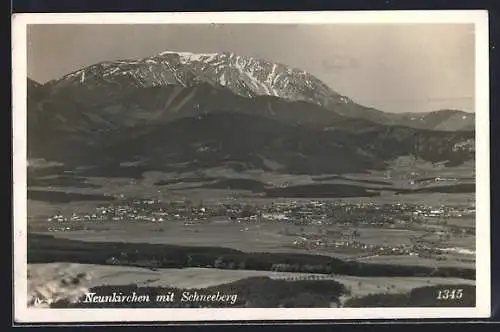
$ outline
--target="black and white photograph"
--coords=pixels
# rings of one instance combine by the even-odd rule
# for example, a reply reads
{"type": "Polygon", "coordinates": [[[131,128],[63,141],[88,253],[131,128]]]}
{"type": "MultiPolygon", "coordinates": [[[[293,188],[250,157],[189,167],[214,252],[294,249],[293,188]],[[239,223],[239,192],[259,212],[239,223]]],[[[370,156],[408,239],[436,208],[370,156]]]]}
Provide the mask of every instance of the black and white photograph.
{"type": "Polygon", "coordinates": [[[14,217],[16,320],[50,322],[130,320],[162,320],[173,321],[484,317],[489,315],[489,172],[488,15],[484,11],[396,12],[104,14],[21,14],[13,18],[13,113],[14,217]]]}

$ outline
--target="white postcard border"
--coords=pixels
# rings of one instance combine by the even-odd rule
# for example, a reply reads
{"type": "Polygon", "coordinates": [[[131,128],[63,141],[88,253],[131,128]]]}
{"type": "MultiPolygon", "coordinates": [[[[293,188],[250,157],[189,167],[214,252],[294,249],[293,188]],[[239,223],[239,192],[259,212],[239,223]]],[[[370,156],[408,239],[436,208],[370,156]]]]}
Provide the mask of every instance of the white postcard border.
{"type": "Polygon", "coordinates": [[[368,319],[457,318],[478,318],[490,316],[490,227],[489,130],[489,61],[488,12],[483,10],[455,11],[370,11],[348,12],[248,12],[204,13],[88,13],[68,14],[64,13],[16,14],[12,17],[13,101],[13,201],[14,211],[13,230],[14,252],[14,318],[16,322],[35,323],[48,322],[57,323],[80,322],[198,321],[305,320],[368,319]],[[175,23],[190,24],[225,23],[278,24],[333,24],[350,23],[355,24],[470,23],[475,25],[476,45],[476,242],[476,308],[317,308],[299,309],[283,308],[257,309],[253,308],[195,309],[39,309],[27,308],[27,238],[26,143],[26,115],[27,39],[26,28],[28,24],[171,24],[175,23]]]}

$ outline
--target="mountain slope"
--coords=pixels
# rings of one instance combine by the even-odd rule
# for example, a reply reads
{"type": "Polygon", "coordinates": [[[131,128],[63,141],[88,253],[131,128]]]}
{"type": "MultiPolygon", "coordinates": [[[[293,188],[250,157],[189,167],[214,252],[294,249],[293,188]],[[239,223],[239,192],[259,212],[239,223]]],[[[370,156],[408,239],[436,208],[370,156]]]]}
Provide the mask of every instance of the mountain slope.
{"type": "Polygon", "coordinates": [[[129,133],[147,131],[149,126],[156,126],[169,123],[178,119],[219,112],[232,112],[259,115],[288,124],[301,124],[319,127],[331,126],[349,122],[361,129],[365,126],[370,126],[374,124],[348,119],[313,104],[288,101],[274,97],[261,96],[251,99],[241,97],[221,87],[213,87],[205,83],[190,87],[173,86],[144,88],[131,87],[116,89],[109,87],[93,90],[79,87],[67,88],[66,94],[54,96],[32,107],[29,116],[30,129],[28,133],[29,154],[44,154],[52,150],[51,154],[57,155],[60,145],[65,142],[81,142],[94,143],[111,142],[123,132],[129,133]]]}
{"type": "Polygon", "coordinates": [[[28,90],[36,89],[37,88],[41,87],[41,84],[38,82],[28,77],[27,80],[27,84],[28,90]]]}

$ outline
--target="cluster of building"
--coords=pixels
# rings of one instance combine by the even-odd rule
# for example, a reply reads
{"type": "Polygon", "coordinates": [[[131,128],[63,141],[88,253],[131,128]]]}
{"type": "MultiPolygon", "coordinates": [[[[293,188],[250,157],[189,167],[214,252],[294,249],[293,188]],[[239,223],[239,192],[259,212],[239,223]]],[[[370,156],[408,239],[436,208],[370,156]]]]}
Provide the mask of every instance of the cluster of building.
{"type": "Polygon", "coordinates": [[[59,213],[47,218],[48,222],[63,222],[92,221],[96,222],[111,221],[140,221],[161,222],[167,220],[202,221],[217,217],[223,217],[235,221],[255,221],[286,222],[322,224],[327,223],[351,223],[354,219],[366,223],[378,224],[389,221],[394,214],[399,212],[392,206],[385,206],[381,207],[370,204],[360,204],[348,205],[344,203],[332,202],[304,202],[274,203],[263,205],[236,202],[230,203],[221,203],[205,206],[201,204],[195,204],[184,202],[171,202],[163,203],[157,200],[135,200],[118,204],[99,207],[90,213],[65,215],[59,213]]]}
{"type": "MultiPolygon", "coordinates": [[[[351,203],[335,201],[303,201],[271,202],[264,204],[238,202],[220,203],[205,205],[201,202],[196,203],[183,201],[175,201],[165,202],[149,199],[136,199],[99,207],[90,213],[65,215],[57,214],[47,218],[53,230],[66,231],[87,223],[118,222],[152,222],[181,221],[187,224],[198,223],[207,223],[217,220],[225,220],[229,222],[250,223],[264,223],[268,222],[301,225],[329,225],[342,226],[347,229],[355,229],[359,227],[394,228],[415,229],[425,227],[425,222],[430,218],[445,219],[451,217],[461,217],[475,213],[474,207],[464,208],[457,208],[446,206],[432,207],[421,205],[398,203],[378,205],[374,203],[351,203]]],[[[294,245],[301,246],[327,246],[353,248],[359,249],[362,244],[357,244],[355,236],[348,236],[344,235],[334,236],[336,241],[330,242],[315,238],[313,241],[297,239],[294,245]]],[[[395,252],[404,251],[406,254],[406,249],[396,248],[389,249],[395,252]]],[[[379,248],[384,252],[389,248],[379,248]]],[[[362,247],[361,249],[375,250],[362,247]]]]}
{"type": "Polygon", "coordinates": [[[299,237],[293,241],[293,246],[300,249],[315,250],[319,249],[324,250],[332,249],[338,252],[358,253],[360,257],[367,256],[400,255],[424,257],[439,256],[443,254],[443,251],[438,248],[434,248],[424,244],[402,244],[394,245],[372,244],[367,244],[353,238],[347,238],[343,237],[336,239],[313,239],[305,237],[299,237]]]}

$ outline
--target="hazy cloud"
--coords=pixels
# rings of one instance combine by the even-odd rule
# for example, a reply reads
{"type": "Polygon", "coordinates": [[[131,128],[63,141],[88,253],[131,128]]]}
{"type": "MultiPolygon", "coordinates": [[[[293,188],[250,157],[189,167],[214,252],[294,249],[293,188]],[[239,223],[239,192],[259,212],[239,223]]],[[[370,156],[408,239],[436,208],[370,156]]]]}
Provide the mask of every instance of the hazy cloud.
{"type": "Polygon", "coordinates": [[[359,65],[359,63],[355,58],[344,56],[335,56],[332,58],[326,59],[322,61],[322,63],[323,69],[328,71],[331,70],[338,70],[351,68],[355,67],[359,65]]]}

